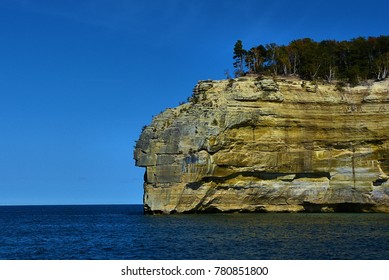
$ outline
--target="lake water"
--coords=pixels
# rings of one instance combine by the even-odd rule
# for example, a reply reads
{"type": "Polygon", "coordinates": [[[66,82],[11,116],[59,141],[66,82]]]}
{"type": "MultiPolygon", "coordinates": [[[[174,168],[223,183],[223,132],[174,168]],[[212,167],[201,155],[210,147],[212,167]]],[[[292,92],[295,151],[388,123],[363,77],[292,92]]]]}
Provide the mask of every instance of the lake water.
{"type": "Polygon", "coordinates": [[[268,213],[246,214],[208,214],[143,216],[142,205],[91,205],[87,206],[0,206],[0,259],[20,259],[24,260],[35,259],[100,259],[104,260],[145,259],[299,259],[389,259],[389,214],[333,213],[324,213],[272,214],[268,213]]]}

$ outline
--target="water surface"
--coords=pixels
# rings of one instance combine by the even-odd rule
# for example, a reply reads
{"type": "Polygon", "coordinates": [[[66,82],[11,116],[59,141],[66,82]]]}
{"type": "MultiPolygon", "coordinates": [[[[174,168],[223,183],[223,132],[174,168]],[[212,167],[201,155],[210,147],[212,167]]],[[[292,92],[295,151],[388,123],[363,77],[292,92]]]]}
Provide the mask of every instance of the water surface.
{"type": "Polygon", "coordinates": [[[208,214],[143,216],[142,205],[91,205],[87,206],[0,206],[0,259],[157,259],[389,259],[389,214],[338,213],[319,213],[273,214],[267,213],[245,214],[208,214]]]}

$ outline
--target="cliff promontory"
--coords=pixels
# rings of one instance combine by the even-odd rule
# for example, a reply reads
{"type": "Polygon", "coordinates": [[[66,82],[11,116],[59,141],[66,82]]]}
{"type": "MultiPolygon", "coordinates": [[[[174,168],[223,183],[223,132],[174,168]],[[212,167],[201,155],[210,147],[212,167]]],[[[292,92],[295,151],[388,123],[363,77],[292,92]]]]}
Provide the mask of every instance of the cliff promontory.
{"type": "Polygon", "coordinates": [[[341,87],[329,84],[317,84],[292,78],[278,78],[247,76],[235,79],[216,81],[211,80],[201,81],[195,86],[190,102],[165,111],[153,119],[152,123],[143,130],[134,152],[136,166],[146,167],[144,189],[144,207],[146,213],[249,212],[297,212],[301,211],[316,212],[350,211],[363,212],[389,212],[389,81],[376,82],[356,87],[341,87]]]}

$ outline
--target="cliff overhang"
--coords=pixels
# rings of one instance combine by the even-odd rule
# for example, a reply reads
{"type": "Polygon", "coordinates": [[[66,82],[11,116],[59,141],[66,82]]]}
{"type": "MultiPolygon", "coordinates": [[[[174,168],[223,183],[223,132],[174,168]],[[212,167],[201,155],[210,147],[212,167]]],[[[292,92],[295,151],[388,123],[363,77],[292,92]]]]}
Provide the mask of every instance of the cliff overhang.
{"type": "Polygon", "coordinates": [[[278,78],[250,76],[235,79],[215,81],[211,80],[201,81],[195,86],[190,102],[165,111],[154,118],[151,124],[144,129],[135,147],[134,156],[137,166],[145,167],[144,206],[146,213],[268,212],[389,212],[389,81],[382,81],[356,87],[346,87],[341,90],[332,84],[316,84],[293,78],[278,78]]]}

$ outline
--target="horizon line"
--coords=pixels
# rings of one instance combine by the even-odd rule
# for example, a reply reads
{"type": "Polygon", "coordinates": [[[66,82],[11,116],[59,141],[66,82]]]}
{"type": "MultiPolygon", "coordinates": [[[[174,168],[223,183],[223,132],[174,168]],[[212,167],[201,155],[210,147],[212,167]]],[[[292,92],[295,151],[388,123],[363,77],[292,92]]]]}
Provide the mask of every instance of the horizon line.
{"type": "Polygon", "coordinates": [[[144,204],[140,203],[138,204],[134,203],[127,203],[129,204],[123,203],[83,203],[79,204],[0,204],[0,207],[4,207],[21,206],[113,206],[132,205],[138,205],[140,206],[144,204]]]}

